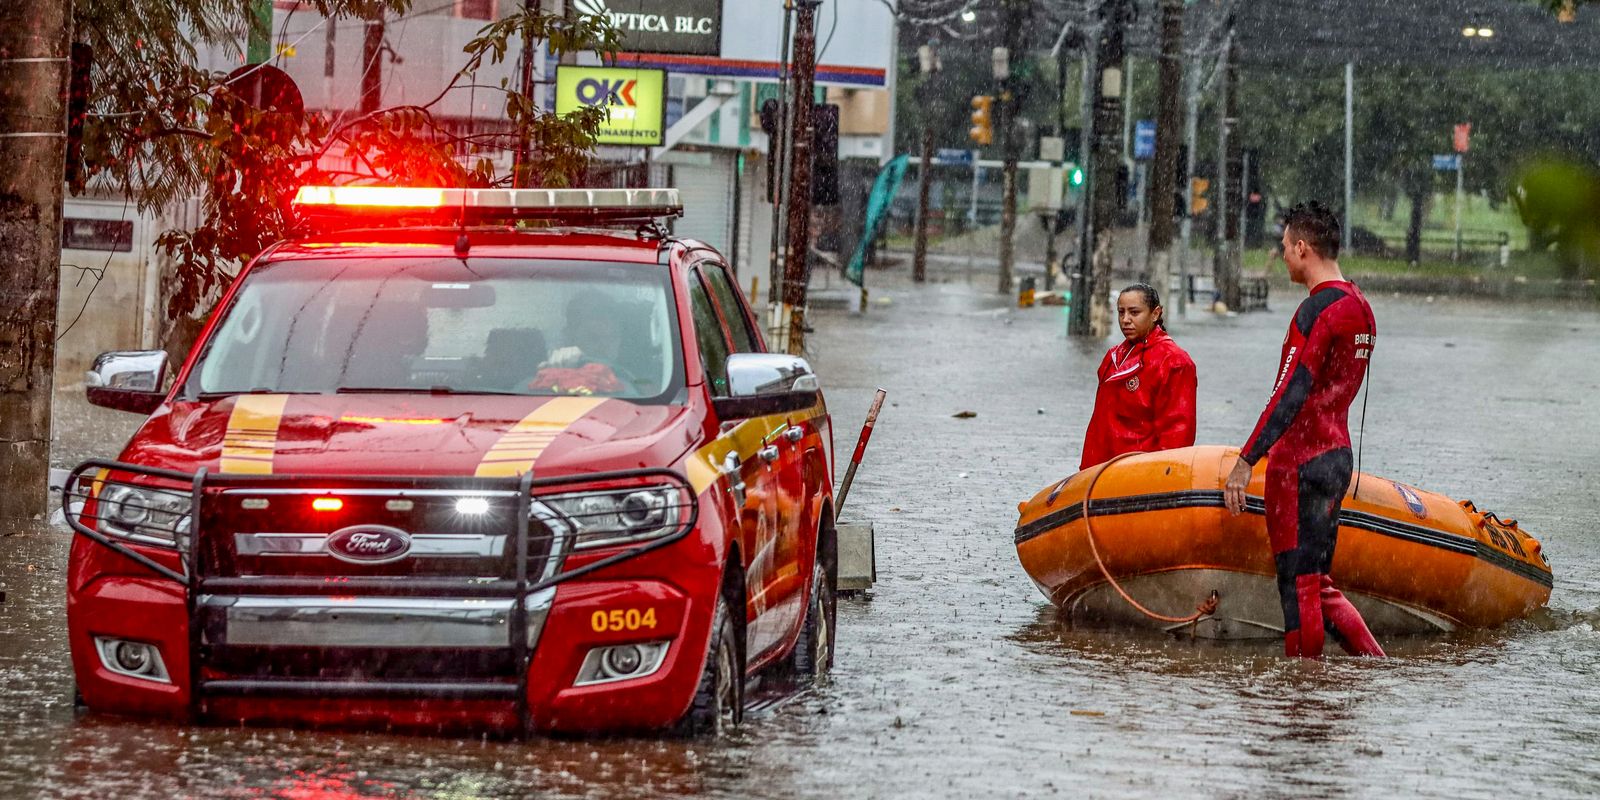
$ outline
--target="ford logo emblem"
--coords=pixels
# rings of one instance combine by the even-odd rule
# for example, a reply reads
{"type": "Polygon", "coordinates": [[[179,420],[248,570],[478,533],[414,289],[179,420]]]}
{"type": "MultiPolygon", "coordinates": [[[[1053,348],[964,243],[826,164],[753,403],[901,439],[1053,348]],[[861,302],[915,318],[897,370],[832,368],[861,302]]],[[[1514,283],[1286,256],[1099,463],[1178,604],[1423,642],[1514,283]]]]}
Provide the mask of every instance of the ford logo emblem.
{"type": "Polygon", "coordinates": [[[337,530],[328,537],[325,547],[329,555],[342,561],[360,564],[381,564],[396,561],[406,557],[411,547],[412,539],[406,532],[393,527],[378,525],[356,525],[337,530]]]}

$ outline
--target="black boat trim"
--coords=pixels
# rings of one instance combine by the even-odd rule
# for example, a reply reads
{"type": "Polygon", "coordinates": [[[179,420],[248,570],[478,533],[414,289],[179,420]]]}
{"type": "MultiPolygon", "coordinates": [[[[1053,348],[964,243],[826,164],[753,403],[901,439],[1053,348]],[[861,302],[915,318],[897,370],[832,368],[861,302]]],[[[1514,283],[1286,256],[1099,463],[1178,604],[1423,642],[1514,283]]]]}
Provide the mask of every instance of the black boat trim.
{"type": "MultiPolygon", "coordinates": [[[[1548,588],[1553,586],[1553,575],[1505,554],[1478,540],[1361,511],[1341,510],[1340,525],[1478,558],[1490,565],[1501,568],[1548,588]]],[[[1222,490],[1186,490],[1091,500],[1094,516],[1104,516],[1192,508],[1224,508],[1225,502],[1222,490]]],[[[1020,545],[1047,532],[1084,517],[1084,504],[1079,502],[1049,513],[1015,530],[1015,544],[1020,545]]],[[[1265,515],[1264,499],[1259,496],[1246,496],[1246,512],[1265,515]]]]}

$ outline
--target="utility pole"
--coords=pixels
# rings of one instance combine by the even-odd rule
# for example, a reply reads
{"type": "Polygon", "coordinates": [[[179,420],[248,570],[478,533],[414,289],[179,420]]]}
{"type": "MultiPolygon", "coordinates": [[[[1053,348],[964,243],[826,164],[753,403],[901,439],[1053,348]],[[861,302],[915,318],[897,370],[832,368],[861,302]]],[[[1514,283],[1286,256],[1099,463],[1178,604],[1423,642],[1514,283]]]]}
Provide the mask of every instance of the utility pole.
{"type": "Polygon", "coordinates": [[[1148,240],[1148,269],[1153,284],[1162,294],[1170,294],[1176,187],[1179,146],[1178,138],[1182,115],[1180,101],[1183,73],[1183,0],[1161,0],[1160,60],[1159,64],[1155,154],[1149,196],[1151,213],[1148,240]]]}
{"type": "Polygon", "coordinates": [[[66,139],[71,3],[60,0],[12,0],[0,4],[0,177],[0,461],[0,519],[20,519],[44,514],[49,502],[47,486],[52,426],[51,413],[55,351],[66,139]]]}
{"type": "Polygon", "coordinates": [[[1094,110],[1098,97],[1098,82],[1095,78],[1095,68],[1098,62],[1093,56],[1090,42],[1085,41],[1081,52],[1079,117],[1081,121],[1078,151],[1085,177],[1083,193],[1080,199],[1074,227],[1075,266],[1069,277],[1071,304],[1069,309],[1068,332],[1074,336],[1087,336],[1090,330],[1088,310],[1090,306],[1088,288],[1092,257],[1093,205],[1093,187],[1097,185],[1093,153],[1094,131],[1094,110]]]}
{"type": "MultiPolygon", "coordinates": [[[[1066,31],[1063,31],[1062,41],[1058,42],[1054,55],[1057,67],[1055,104],[1057,115],[1055,134],[1063,152],[1059,158],[1055,155],[1048,157],[1055,169],[1064,169],[1064,157],[1066,129],[1065,92],[1067,75],[1066,64],[1062,46],[1066,40],[1066,31]]],[[[1046,244],[1044,290],[1053,291],[1058,264],[1057,237],[1059,231],[1059,222],[1063,212],[1058,209],[1050,209],[1046,218],[1046,244]]],[[[1063,209],[1066,205],[1065,189],[1060,203],[1063,209]]],[[[1041,152],[1041,159],[1047,158],[1041,152]]]]}
{"type": "Polygon", "coordinates": [[[1093,77],[1096,92],[1093,114],[1091,193],[1092,214],[1089,241],[1091,260],[1085,294],[1074,298],[1075,304],[1086,306],[1087,330],[1073,330],[1100,339],[1110,334],[1112,318],[1109,300],[1113,262],[1113,231],[1118,209],[1116,174],[1122,155],[1123,76],[1122,67],[1125,57],[1125,27],[1131,15],[1130,0],[1107,0],[1101,7],[1101,23],[1093,77]]]}
{"type": "Polygon", "coordinates": [[[812,203],[812,157],[816,29],[816,11],[822,0],[798,0],[793,65],[794,78],[793,139],[790,156],[791,174],[787,230],[788,238],[785,262],[782,315],[787,318],[787,353],[804,355],[805,311],[809,273],[810,214],[812,203]]]}
{"type": "Polygon", "coordinates": [[[918,48],[919,66],[922,80],[917,87],[916,93],[919,108],[923,116],[921,144],[921,159],[919,172],[918,207],[915,225],[913,280],[920,283],[926,281],[927,240],[928,214],[933,148],[933,126],[937,116],[932,82],[940,67],[935,45],[931,42],[918,48]]]}
{"type": "Polygon", "coordinates": [[[1242,305],[1241,286],[1242,227],[1243,211],[1249,201],[1244,176],[1242,137],[1236,131],[1239,114],[1239,40],[1233,35],[1230,17],[1230,34],[1227,40],[1226,61],[1224,77],[1228,84],[1225,99],[1225,123],[1228,129],[1226,153],[1227,179],[1225,189],[1233,193],[1233,201],[1238,203],[1238,211],[1226,215],[1225,240],[1226,265],[1228,280],[1224,287],[1224,301],[1230,309],[1240,309],[1242,305]]]}
{"type": "Polygon", "coordinates": [[[1344,72],[1344,201],[1341,250],[1346,251],[1350,250],[1353,206],[1354,199],[1353,184],[1353,116],[1354,70],[1353,62],[1346,62],[1344,72]]]}
{"type": "Polygon", "coordinates": [[[1237,99],[1236,74],[1237,52],[1230,18],[1227,24],[1228,31],[1223,42],[1223,60],[1220,66],[1216,185],[1215,190],[1215,222],[1216,244],[1213,261],[1214,283],[1224,305],[1231,310],[1237,310],[1239,304],[1238,267],[1235,249],[1238,232],[1238,216],[1232,212],[1232,190],[1240,184],[1235,159],[1238,149],[1231,130],[1237,118],[1237,99]]]}
{"type": "Polygon", "coordinates": [[[375,18],[366,22],[362,62],[363,68],[360,85],[361,89],[359,107],[359,113],[364,115],[376,112],[381,106],[382,70],[382,58],[385,34],[385,24],[382,9],[375,12],[375,18]]]}
{"type": "MultiPolygon", "coordinates": [[[[542,0],[523,0],[523,10],[529,25],[523,30],[518,90],[531,104],[534,91],[534,64],[536,56],[532,24],[542,13],[542,0]]],[[[531,147],[531,138],[528,125],[524,124],[518,133],[518,143],[513,166],[513,185],[517,188],[527,188],[533,185],[530,163],[531,147]]]]}
{"type": "Polygon", "coordinates": [[[1003,162],[1003,197],[999,251],[999,269],[998,292],[1005,295],[1011,293],[1014,262],[1014,236],[1016,223],[1018,151],[1019,145],[1016,128],[1017,101],[1010,60],[1024,56],[1021,34],[1024,13],[1027,0],[1002,0],[1004,46],[993,51],[993,74],[1000,82],[1000,118],[999,131],[1003,162]]]}
{"type": "Polygon", "coordinates": [[[1179,275],[1178,308],[1180,315],[1186,314],[1189,294],[1189,279],[1192,260],[1192,243],[1194,212],[1194,181],[1196,174],[1198,158],[1198,130],[1199,102],[1202,90],[1200,65],[1196,58],[1186,65],[1185,85],[1186,105],[1184,124],[1188,156],[1185,168],[1183,195],[1184,206],[1180,228],[1181,242],[1177,258],[1179,275]]]}

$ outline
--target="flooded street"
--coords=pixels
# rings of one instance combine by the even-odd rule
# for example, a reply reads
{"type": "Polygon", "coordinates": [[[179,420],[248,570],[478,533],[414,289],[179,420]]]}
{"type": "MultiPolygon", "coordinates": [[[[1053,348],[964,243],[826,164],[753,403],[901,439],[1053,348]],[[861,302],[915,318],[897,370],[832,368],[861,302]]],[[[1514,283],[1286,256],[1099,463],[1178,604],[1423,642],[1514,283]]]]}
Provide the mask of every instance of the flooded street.
{"type": "MultiPolygon", "coordinates": [[[[843,517],[877,525],[878,583],[868,596],[840,602],[837,665],[830,686],[797,695],[763,693],[736,734],[719,741],[490,741],[259,728],[196,727],[74,714],[63,605],[67,533],[44,525],[0,539],[0,797],[632,797],[1319,796],[1562,797],[1600,791],[1600,594],[1599,467],[1600,315],[1589,307],[1373,297],[1380,333],[1366,425],[1363,469],[1501,511],[1541,539],[1557,578],[1549,612],[1502,630],[1384,643],[1395,659],[1301,664],[1278,658],[1278,645],[1232,645],[1064,629],[1018,565],[1012,539],[1018,501],[1074,470],[1094,391],[1093,373],[1107,345],[1066,341],[1062,308],[1012,309],[990,290],[990,278],[911,286],[900,273],[869,273],[874,302],[868,314],[816,310],[813,361],[828,393],[839,457],[846,458],[875,387],[890,394],[843,517]]],[[[1278,291],[1271,311],[1225,319],[1194,311],[1171,329],[1199,366],[1199,442],[1239,444],[1253,425],[1269,390],[1284,329],[1299,293],[1278,291]]],[[[115,454],[135,419],[68,400],[60,404],[58,463],[115,454]]]]}

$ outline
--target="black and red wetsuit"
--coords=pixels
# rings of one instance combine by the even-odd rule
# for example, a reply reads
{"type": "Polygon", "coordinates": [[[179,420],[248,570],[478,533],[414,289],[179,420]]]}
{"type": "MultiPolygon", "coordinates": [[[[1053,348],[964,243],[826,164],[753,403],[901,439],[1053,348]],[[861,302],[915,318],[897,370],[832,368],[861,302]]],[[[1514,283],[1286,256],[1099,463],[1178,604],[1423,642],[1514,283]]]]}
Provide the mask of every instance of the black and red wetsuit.
{"type": "Polygon", "coordinates": [[[1353,283],[1329,280],[1314,287],[1295,313],[1282,349],[1281,365],[1272,396],[1240,456],[1251,465],[1267,456],[1265,507],[1268,536],[1274,556],[1285,622],[1285,648],[1288,656],[1321,657],[1326,630],[1333,633],[1348,652],[1355,655],[1384,655],[1358,612],[1333,585],[1329,577],[1337,535],[1341,502],[1353,477],[1353,462],[1347,412],[1364,379],[1376,332],[1372,309],[1353,283]]]}

